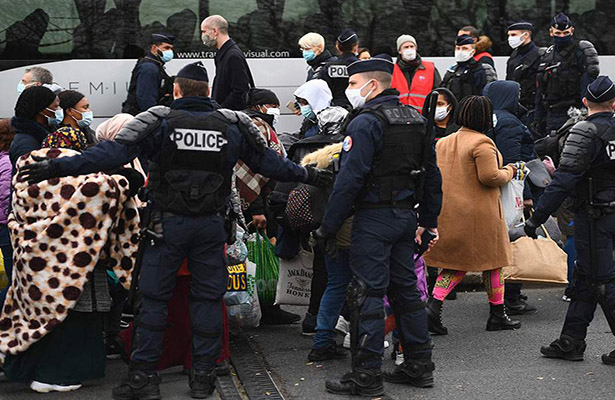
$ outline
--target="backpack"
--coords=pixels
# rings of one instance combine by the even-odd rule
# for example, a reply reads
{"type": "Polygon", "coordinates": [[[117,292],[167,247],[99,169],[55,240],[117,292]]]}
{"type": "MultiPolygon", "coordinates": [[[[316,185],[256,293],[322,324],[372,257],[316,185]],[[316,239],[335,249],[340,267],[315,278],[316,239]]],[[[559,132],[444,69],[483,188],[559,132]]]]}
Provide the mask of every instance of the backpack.
{"type": "Polygon", "coordinates": [[[535,141],[534,148],[539,157],[542,159],[546,156],[549,156],[553,161],[555,167],[558,167],[562,150],[572,127],[578,122],[583,121],[587,116],[586,110],[577,110],[573,113],[569,112],[571,118],[566,121],[562,127],[548,135],[535,141]]]}

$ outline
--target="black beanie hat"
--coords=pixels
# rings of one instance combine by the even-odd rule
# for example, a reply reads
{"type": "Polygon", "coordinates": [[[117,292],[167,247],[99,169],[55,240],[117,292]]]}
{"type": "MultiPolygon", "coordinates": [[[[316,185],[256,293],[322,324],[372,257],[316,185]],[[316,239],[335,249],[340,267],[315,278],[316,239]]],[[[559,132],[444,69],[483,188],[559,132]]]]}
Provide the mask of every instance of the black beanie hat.
{"type": "Polygon", "coordinates": [[[55,100],[56,96],[50,89],[42,86],[31,86],[22,92],[22,93],[19,97],[15,106],[15,117],[22,118],[33,120],[38,113],[48,107],[55,100]]]}
{"type": "Polygon", "coordinates": [[[280,101],[276,94],[272,91],[268,89],[258,88],[251,88],[247,93],[246,97],[246,101],[249,107],[258,106],[256,105],[273,104],[280,105],[280,101]]]}
{"type": "Polygon", "coordinates": [[[70,108],[74,108],[79,101],[85,97],[82,93],[74,90],[64,90],[58,94],[60,102],[60,107],[64,110],[70,108]]]}

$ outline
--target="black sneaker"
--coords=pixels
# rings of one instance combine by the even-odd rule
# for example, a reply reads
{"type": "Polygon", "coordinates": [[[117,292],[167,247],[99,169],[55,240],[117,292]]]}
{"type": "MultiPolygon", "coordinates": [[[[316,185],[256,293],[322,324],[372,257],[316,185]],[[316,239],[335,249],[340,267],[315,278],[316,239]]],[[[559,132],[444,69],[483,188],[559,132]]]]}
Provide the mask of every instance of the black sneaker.
{"type": "Polygon", "coordinates": [[[300,315],[299,315],[282,310],[278,304],[273,306],[265,306],[261,307],[262,313],[261,323],[271,325],[286,325],[295,323],[300,321],[301,319],[300,315]]]}
{"type": "Polygon", "coordinates": [[[347,352],[343,347],[336,344],[334,344],[328,347],[319,349],[312,349],[308,355],[308,360],[312,362],[322,361],[336,359],[342,359],[347,356],[347,352]]]}
{"type": "Polygon", "coordinates": [[[615,350],[611,352],[611,353],[602,355],[602,361],[604,364],[611,365],[615,365],[615,350]]]}
{"type": "Polygon", "coordinates": [[[195,371],[194,368],[191,372],[189,383],[191,390],[191,397],[195,399],[204,399],[208,397],[212,394],[215,389],[216,373],[215,369],[211,371],[207,372],[203,371],[195,371]]]}
{"type": "Polygon", "coordinates": [[[120,359],[121,358],[125,360],[127,359],[124,349],[124,345],[121,339],[117,336],[113,338],[106,338],[106,358],[110,360],[120,359]]]}
{"type": "Polygon", "coordinates": [[[535,306],[528,304],[524,299],[520,297],[519,299],[515,300],[507,300],[505,301],[507,313],[510,315],[529,315],[536,314],[538,310],[535,306]]]}
{"type": "Polygon", "coordinates": [[[561,335],[561,337],[553,342],[548,346],[541,347],[540,351],[545,357],[562,359],[570,361],[582,361],[584,358],[584,352],[586,348],[586,344],[584,340],[576,339],[566,335],[561,335]]]}
{"type": "Polygon", "coordinates": [[[160,400],[161,398],[159,386],[160,382],[160,378],[157,373],[150,374],[142,371],[130,370],[128,374],[127,378],[118,386],[112,390],[112,397],[116,400],[160,400]]]}
{"type": "Polygon", "coordinates": [[[302,334],[307,336],[311,336],[316,334],[316,330],[317,322],[316,316],[313,315],[308,312],[306,312],[306,314],[302,323],[302,334]]]}

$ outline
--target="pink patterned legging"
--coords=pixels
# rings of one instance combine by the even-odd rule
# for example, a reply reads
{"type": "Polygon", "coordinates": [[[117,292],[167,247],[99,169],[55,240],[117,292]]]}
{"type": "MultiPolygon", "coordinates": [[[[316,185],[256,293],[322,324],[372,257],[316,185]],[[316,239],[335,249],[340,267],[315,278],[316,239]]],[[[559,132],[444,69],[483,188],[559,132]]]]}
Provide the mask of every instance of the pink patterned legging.
{"type": "MultiPolygon", "coordinates": [[[[438,276],[433,292],[433,297],[438,300],[443,301],[446,297],[463,279],[466,274],[466,271],[447,270],[443,269],[438,276]]],[[[494,305],[504,304],[504,282],[501,273],[501,269],[493,269],[495,270],[483,271],[483,281],[490,303],[494,305]]]]}

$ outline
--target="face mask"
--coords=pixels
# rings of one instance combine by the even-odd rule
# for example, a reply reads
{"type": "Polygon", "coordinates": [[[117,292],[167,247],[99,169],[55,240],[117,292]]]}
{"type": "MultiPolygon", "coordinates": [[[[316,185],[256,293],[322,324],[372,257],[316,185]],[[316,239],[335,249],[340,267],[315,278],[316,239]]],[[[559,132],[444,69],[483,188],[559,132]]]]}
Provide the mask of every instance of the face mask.
{"type": "Polygon", "coordinates": [[[55,113],[55,117],[50,117],[46,116],[48,123],[49,127],[57,126],[61,124],[64,118],[64,114],[63,109],[59,108],[55,110],[52,110],[48,108],[46,108],[47,111],[55,113]]]}
{"type": "Polygon", "coordinates": [[[345,94],[351,104],[354,108],[358,108],[363,106],[366,102],[367,97],[372,93],[373,89],[371,90],[364,96],[361,95],[361,91],[372,81],[370,80],[360,88],[356,89],[346,89],[345,94]]]}
{"type": "Polygon", "coordinates": [[[166,63],[172,60],[174,56],[173,50],[165,50],[163,51],[159,49],[160,50],[162,54],[161,56],[161,60],[166,63]]]}
{"type": "Polygon", "coordinates": [[[280,109],[278,108],[269,108],[266,110],[266,114],[268,115],[272,115],[273,117],[273,122],[274,126],[278,121],[280,116],[280,109]]]}
{"type": "Polygon", "coordinates": [[[523,35],[512,37],[514,36],[509,36],[508,39],[509,46],[513,49],[520,47],[524,40],[524,38],[523,38],[525,34],[521,34],[523,35]]]}
{"type": "Polygon", "coordinates": [[[554,42],[555,46],[559,48],[567,46],[573,43],[573,35],[569,35],[561,37],[555,36],[554,38],[554,42]]]}
{"type": "Polygon", "coordinates": [[[315,116],[315,115],[310,105],[309,104],[307,105],[301,105],[300,108],[301,113],[303,117],[309,119],[313,120],[315,116]]]}
{"type": "Polygon", "coordinates": [[[402,51],[402,59],[405,61],[412,61],[416,59],[416,50],[414,49],[406,49],[402,51]]]}
{"type": "Polygon", "coordinates": [[[474,53],[474,51],[473,50],[469,51],[460,50],[456,50],[455,53],[455,58],[456,62],[462,63],[467,61],[471,58],[474,53]]]}
{"type": "Polygon", "coordinates": [[[449,114],[450,110],[448,110],[448,106],[443,106],[445,107],[436,107],[434,118],[437,121],[441,121],[445,119],[448,114],[449,114]]]}
{"type": "Polygon", "coordinates": [[[303,50],[302,54],[303,58],[307,61],[312,61],[316,56],[314,51],[312,50],[303,50]]]}
{"type": "Polygon", "coordinates": [[[25,90],[27,86],[20,81],[17,86],[17,91],[18,95],[22,95],[20,94],[25,90]]]}
{"type": "Polygon", "coordinates": [[[77,120],[75,119],[77,122],[78,126],[82,127],[86,127],[90,125],[93,121],[93,112],[91,111],[81,112],[75,109],[72,109],[75,111],[81,114],[81,120],[77,120]]]}
{"type": "Polygon", "coordinates": [[[215,36],[214,38],[209,37],[207,34],[203,33],[201,37],[202,39],[203,44],[207,47],[211,48],[216,47],[216,43],[217,43],[215,36]]]}

